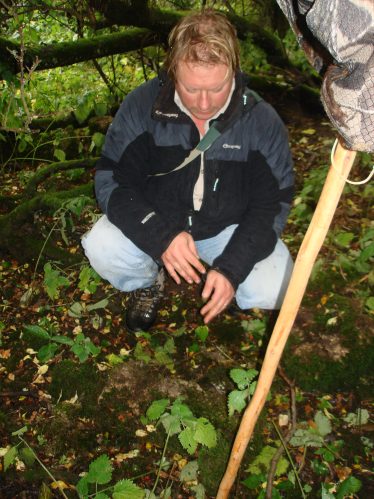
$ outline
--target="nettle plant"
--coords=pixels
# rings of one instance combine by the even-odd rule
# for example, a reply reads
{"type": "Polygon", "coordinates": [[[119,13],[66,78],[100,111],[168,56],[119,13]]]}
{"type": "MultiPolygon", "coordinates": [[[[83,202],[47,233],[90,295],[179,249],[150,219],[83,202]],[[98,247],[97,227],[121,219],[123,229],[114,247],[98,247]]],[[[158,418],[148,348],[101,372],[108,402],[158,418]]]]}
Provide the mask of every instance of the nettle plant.
{"type": "MultiPolygon", "coordinates": [[[[37,357],[40,362],[47,362],[60,352],[62,347],[69,347],[70,351],[78,358],[80,362],[85,362],[90,356],[96,356],[100,353],[101,349],[92,342],[90,338],[86,337],[83,332],[79,332],[72,337],[59,333],[59,325],[50,321],[46,316],[36,324],[25,325],[21,336],[27,341],[38,346],[37,357]]],[[[44,288],[50,299],[56,300],[60,295],[62,288],[69,286],[72,282],[58,269],[49,262],[44,265],[44,288]]],[[[94,270],[87,266],[83,266],[79,272],[78,281],[78,287],[83,293],[90,294],[94,293],[101,280],[94,270]]],[[[67,314],[75,318],[80,318],[84,315],[96,310],[105,308],[108,303],[108,299],[104,299],[96,303],[87,304],[84,302],[74,302],[70,307],[67,314]]]]}
{"type": "Polygon", "coordinates": [[[71,352],[77,357],[80,362],[84,362],[91,356],[96,356],[100,353],[101,348],[96,346],[91,340],[82,333],[79,333],[72,338],[64,335],[58,334],[56,326],[51,322],[43,327],[40,325],[25,325],[21,336],[27,340],[36,341],[40,346],[37,352],[37,357],[40,362],[45,363],[52,359],[60,350],[64,346],[68,346],[71,352]]]}
{"type": "MultiPolygon", "coordinates": [[[[146,416],[142,418],[142,423],[146,425],[150,423],[163,426],[166,433],[166,437],[157,475],[152,491],[153,494],[157,487],[161,470],[170,467],[165,457],[169,440],[172,436],[177,435],[179,441],[183,448],[191,455],[195,453],[199,445],[203,445],[209,448],[215,447],[217,442],[217,435],[214,427],[207,418],[202,417],[196,418],[187,405],[183,403],[182,398],[178,398],[171,404],[170,399],[161,399],[154,401],[146,411],[146,416]]],[[[192,461],[185,466],[181,479],[187,481],[196,480],[198,469],[197,461],[192,461]]],[[[195,492],[197,498],[203,499],[205,496],[204,487],[200,483],[191,487],[191,490],[195,492]]],[[[171,487],[161,497],[171,497],[171,487]]]]}
{"type": "Polygon", "coordinates": [[[230,370],[230,376],[237,386],[238,389],[231,391],[228,396],[228,411],[230,417],[236,412],[241,413],[248,403],[256,388],[257,382],[255,379],[259,372],[255,369],[234,368],[230,370]]]}
{"type": "MultiPolygon", "coordinates": [[[[318,410],[315,415],[313,421],[301,421],[287,447],[278,429],[277,433],[281,440],[273,443],[283,446],[286,452],[287,458],[282,457],[278,460],[275,474],[277,480],[272,490],[272,498],[280,499],[282,492],[294,491],[297,483],[299,488],[300,498],[315,497],[316,490],[307,483],[302,484],[298,469],[291,455],[292,449],[303,452],[302,463],[305,463],[306,455],[309,448],[313,453],[310,462],[312,471],[323,480],[317,495],[325,499],[343,499],[359,491],[362,485],[361,481],[351,475],[340,482],[329,482],[328,479],[331,475],[331,467],[343,461],[341,454],[345,441],[333,438],[332,416],[327,417],[324,411],[318,410]],[[288,470],[291,464],[292,469],[288,470]]],[[[272,445],[266,445],[248,466],[246,472],[250,474],[242,483],[249,489],[258,493],[257,499],[266,499],[265,487],[268,479],[267,474],[277,449],[272,445]]],[[[365,410],[360,410],[355,413],[349,413],[343,420],[346,425],[350,426],[364,424],[369,420],[369,413],[365,410]]]]}
{"type": "MultiPolygon", "coordinates": [[[[175,367],[172,355],[176,353],[176,347],[174,339],[187,333],[187,327],[183,326],[173,332],[171,336],[168,332],[161,330],[152,333],[146,332],[141,332],[135,333],[138,340],[134,352],[135,359],[147,363],[154,361],[161,365],[164,365],[170,372],[175,373],[175,367]]],[[[188,348],[188,353],[198,353],[207,340],[209,334],[209,330],[207,326],[199,326],[192,330],[193,343],[188,348]]]]}

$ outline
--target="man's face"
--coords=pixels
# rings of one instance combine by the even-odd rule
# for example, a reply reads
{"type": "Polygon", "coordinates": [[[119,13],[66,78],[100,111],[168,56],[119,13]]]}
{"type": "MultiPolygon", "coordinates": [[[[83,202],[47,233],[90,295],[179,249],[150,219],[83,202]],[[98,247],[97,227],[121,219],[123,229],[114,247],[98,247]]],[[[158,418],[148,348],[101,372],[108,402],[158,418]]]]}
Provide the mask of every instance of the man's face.
{"type": "Polygon", "coordinates": [[[197,120],[205,121],[214,116],[222,107],[225,103],[231,90],[233,74],[226,64],[211,64],[191,63],[182,61],[178,63],[176,73],[176,89],[183,104],[197,120]]]}

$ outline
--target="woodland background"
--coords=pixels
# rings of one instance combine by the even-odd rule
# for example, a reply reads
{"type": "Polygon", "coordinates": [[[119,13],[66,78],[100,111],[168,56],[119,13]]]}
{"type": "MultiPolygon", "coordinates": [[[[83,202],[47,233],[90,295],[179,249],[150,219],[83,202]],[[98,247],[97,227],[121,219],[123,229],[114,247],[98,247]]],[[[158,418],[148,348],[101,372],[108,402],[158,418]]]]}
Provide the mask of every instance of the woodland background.
{"type": "MultiPolygon", "coordinates": [[[[318,99],[321,76],[310,68],[275,0],[196,2],[188,0],[174,1],[88,0],[24,1],[0,0],[0,463],[0,498],[62,497],[167,498],[214,497],[222,477],[242,411],[253,392],[275,316],[260,310],[239,311],[231,308],[208,327],[201,323],[199,288],[169,284],[158,323],[148,334],[129,335],[122,322],[127,298],[100,279],[87,263],[79,239],[100,215],[93,194],[92,174],[108,125],[125,95],[139,84],[155,76],[162,65],[169,30],[186,12],[208,5],[225,12],[237,28],[242,54],[242,69],[250,75],[250,85],[276,108],[288,127],[295,166],[297,191],[284,238],[295,258],[314,210],[330,164],[330,151],[336,136],[318,99]]],[[[373,325],[374,302],[373,281],[374,229],[372,219],[372,184],[357,187],[347,185],[329,233],[317,261],[270,396],[247,451],[232,497],[245,498],[367,498],[373,495],[372,455],[373,325]]],[[[365,178],[374,158],[359,153],[352,174],[354,180],[365,178]]]]}

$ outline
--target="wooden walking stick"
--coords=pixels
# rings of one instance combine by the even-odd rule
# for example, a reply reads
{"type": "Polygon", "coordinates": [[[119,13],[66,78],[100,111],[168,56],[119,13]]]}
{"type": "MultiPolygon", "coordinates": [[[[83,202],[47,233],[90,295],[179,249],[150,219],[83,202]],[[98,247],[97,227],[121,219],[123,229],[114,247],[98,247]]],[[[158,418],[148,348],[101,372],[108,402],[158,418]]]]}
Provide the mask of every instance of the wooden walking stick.
{"type": "Polygon", "coordinates": [[[353,164],[356,155],[355,151],[347,150],[339,143],[336,149],[332,165],[331,164],[317,207],[298,253],[290,281],[278,319],[274,327],[265,356],[255,392],[245,411],[233,445],[227,468],[218,490],[217,499],[227,499],[231,488],[235,480],[242,459],[260,413],[264,405],[284,349],[303,297],[315,261],[329,228],[346,181],[353,164]]]}

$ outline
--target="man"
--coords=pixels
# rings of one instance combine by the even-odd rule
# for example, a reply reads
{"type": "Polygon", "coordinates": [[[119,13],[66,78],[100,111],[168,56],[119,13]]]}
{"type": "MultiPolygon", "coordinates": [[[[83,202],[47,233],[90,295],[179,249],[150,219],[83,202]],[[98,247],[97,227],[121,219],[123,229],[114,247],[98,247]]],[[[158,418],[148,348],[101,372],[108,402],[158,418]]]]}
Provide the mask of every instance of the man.
{"type": "Polygon", "coordinates": [[[96,166],[95,187],[99,205],[105,214],[83,239],[83,246],[93,268],[116,288],[131,293],[126,312],[126,325],[130,331],[147,330],[154,322],[162,293],[164,268],[179,285],[182,279],[198,284],[204,275],[202,297],[205,303],[201,311],[205,324],[209,322],[227,307],[235,297],[239,308],[280,308],[293,264],[288,251],[279,237],[287,218],[293,191],[292,164],[285,127],[272,107],[248,90],[245,77],[239,70],[239,48],[235,30],[223,15],[209,11],[184,17],[171,32],[164,73],[136,89],[126,97],[108,130],[101,158],[96,166]],[[182,164],[213,125],[219,132],[218,136],[206,151],[187,164],[182,164]]]}

